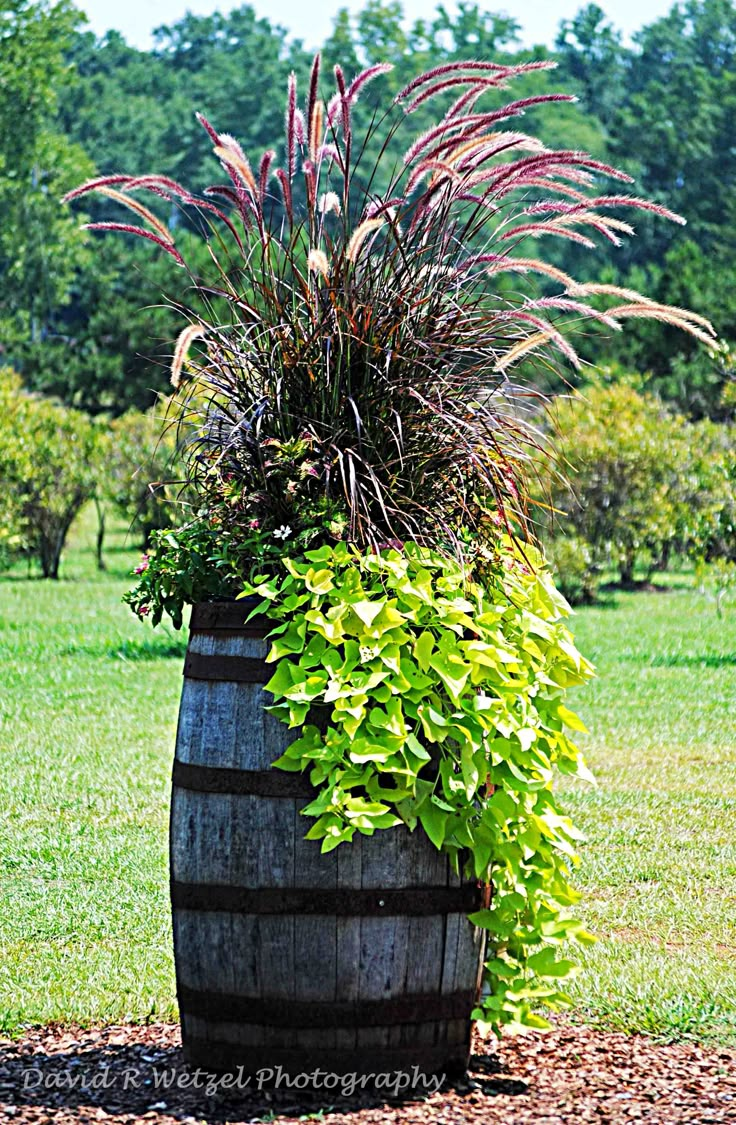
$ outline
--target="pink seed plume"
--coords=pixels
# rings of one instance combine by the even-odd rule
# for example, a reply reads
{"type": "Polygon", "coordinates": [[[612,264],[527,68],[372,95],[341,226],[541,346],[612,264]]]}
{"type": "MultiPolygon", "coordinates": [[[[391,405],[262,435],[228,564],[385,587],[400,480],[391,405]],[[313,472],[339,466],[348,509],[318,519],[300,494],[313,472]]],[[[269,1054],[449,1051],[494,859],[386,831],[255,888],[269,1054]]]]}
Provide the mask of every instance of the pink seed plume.
{"type": "Polygon", "coordinates": [[[94,222],[96,223],[83,224],[81,229],[105,231],[115,231],[133,234],[155,242],[175,259],[179,265],[184,266],[185,262],[175,247],[150,231],[134,225],[112,222],[94,222]]]}

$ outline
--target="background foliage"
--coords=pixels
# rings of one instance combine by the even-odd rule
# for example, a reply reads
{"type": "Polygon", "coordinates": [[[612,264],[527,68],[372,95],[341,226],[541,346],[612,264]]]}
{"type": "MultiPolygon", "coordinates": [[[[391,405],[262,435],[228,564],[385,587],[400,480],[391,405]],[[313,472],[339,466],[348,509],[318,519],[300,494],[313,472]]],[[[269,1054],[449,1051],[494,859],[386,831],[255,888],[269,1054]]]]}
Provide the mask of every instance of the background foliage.
{"type": "MultiPolygon", "coordinates": [[[[220,129],[238,136],[247,151],[279,146],[282,124],[277,97],[292,67],[303,83],[310,60],[301,46],[246,5],[226,15],[192,16],[157,32],[154,50],[141,53],[112,32],[98,43],[68,0],[10,0],[0,20],[0,344],[28,383],[94,412],[147,408],[166,382],[162,359],[173,330],[164,313],[139,315],[141,305],[159,303],[161,290],[180,300],[182,282],[152,247],[106,246],[102,270],[100,254],[91,255],[74,219],[56,207],[60,194],[92,173],[143,172],[154,167],[199,188],[209,182],[213,168],[206,136],[197,128],[193,110],[202,108],[220,129]]],[[[628,47],[601,8],[592,3],[561,25],[555,50],[518,48],[515,20],[466,1],[452,21],[441,7],[410,27],[402,19],[401,3],[369,0],[355,18],[340,10],[324,50],[326,68],[339,59],[348,70],[382,60],[396,65],[389,81],[397,89],[426,66],[467,57],[493,58],[512,63],[553,55],[560,62],[557,72],[525,76],[519,96],[560,89],[578,93],[580,106],[534,106],[525,125],[552,145],[561,143],[624,165],[636,178],[639,191],[686,215],[689,225],[682,231],[642,217],[636,239],[610,254],[608,280],[642,289],[657,300],[683,305],[709,316],[724,339],[736,338],[736,304],[734,278],[736,147],[736,10],[731,0],[689,0],[638,33],[628,47]]],[[[662,325],[647,325],[612,339],[597,331],[589,346],[589,357],[641,372],[651,387],[689,413],[718,416],[726,371],[709,366],[681,334],[662,325]]],[[[582,263],[577,247],[556,246],[559,265],[575,272],[582,263]]],[[[94,203],[93,218],[110,217],[110,202],[94,203]]],[[[374,103],[368,90],[360,110],[369,116],[374,103]]]]}

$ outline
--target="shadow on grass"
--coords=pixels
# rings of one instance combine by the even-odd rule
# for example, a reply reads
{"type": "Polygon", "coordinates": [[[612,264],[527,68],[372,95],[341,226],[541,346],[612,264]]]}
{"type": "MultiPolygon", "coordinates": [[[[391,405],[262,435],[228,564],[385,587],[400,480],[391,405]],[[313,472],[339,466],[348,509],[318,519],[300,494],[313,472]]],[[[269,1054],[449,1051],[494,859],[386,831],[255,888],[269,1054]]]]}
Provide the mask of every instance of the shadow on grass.
{"type": "Polygon", "coordinates": [[[620,592],[620,588],[611,586],[600,587],[596,597],[592,600],[574,601],[570,603],[574,612],[593,610],[607,610],[619,608],[619,601],[615,594],[620,592]]]}
{"type": "Polygon", "coordinates": [[[21,573],[17,568],[8,573],[0,574],[0,583],[17,584],[29,584],[42,583],[47,584],[50,589],[68,586],[77,586],[89,584],[95,584],[109,580],[118,581],[128,581],[132,587],[136,577],[132,567],[128,562],[115,566],[109,566],[103,571],[94,570],[89,572],[68,575],[62,563],[59,575],[56,579],[46,577],[38,570],[21,573]]]}
{"type": "MultiPolygon", "coordinates": [[[[74,1043],[74,1033],[59,1031],[65,1049],[49,1049],[48,1029],[39,1033],[43,1043],[34,1042],[5,1044],[0,1053],[3,1098],[14,1106],[14,1119],[25,1120],[24,1107],[32,1111],[34,1120],[45,1120],[35,1114],[69,1113],[93,1116],[112,1114],[155,1120],[158,1113],[177,1118],[238,1123],[280,1120],[282,1116],[321,1121],[326,1113],[359,1113],[366,1110],[424,1102],[430,1094],[422,1082],[396,1097],[386,1088],[363,1088],[346,1095],[323,1082],[319,1088],[267,1087],[259,1076],[233,1071],[229,1089],[224,1082],[228,1075],[211,1075],[188,1066],[179,1047],[145,1043],[145,1029],[138,1029],[138,1042],[124,1044],[108,1040],[108,1033],[126,1030],[113,1028],[97,1033],[97,1042],[88,1042],[96,1033],[82,1032],[74,1043]]],[[[473,1085],[464,1077],[441,1088],[456,1103],[469,1095],[512,1096],[528,1094],[527,1084],[506,1074],[495,1056],[473,1056],[469,1067],[473,1085]]]]}
{"type": "Polygon", "coordinates": [[[681,668],[716,668],[727,667],[736,665],[736,653],[696,653],[692,654],[682,653],[658,653],[652,654],[643,653],[639,654],[624,654],[619,658],[619,662],[637,664],[648,667],[681,668]]]}
{"type": "Polygon", "coordinates": [[[61,655],[66,656],[84,655],[99,658],[116,659],[126,661],[151,661],[160,659],[183,658],[187,647],[186,637],[179,638],[165,635],[156,635],[155,637],[138,640],[127,640],[117,643],[81,644],[73,643],[62,650],[61,655]]]}

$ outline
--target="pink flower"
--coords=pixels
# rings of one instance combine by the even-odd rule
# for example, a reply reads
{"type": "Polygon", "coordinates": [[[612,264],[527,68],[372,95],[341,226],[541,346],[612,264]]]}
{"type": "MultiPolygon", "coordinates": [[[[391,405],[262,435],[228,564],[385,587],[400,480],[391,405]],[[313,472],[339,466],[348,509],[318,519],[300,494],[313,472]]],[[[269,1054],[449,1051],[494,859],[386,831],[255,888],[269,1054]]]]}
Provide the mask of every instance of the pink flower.
{"type": "Polygon", "coordinates": [[[260,521],[257,519],[253,519],[249,521],[248,526],[250,530],[257,530],[260,526],[260,521]]]}
{"type": "Polygon", "coordinates": [[[147,616],[150,612],[150,606],[145,605],[139,607],[137,612],[138,612],[139,617],[143,618],[147,616]]]}
{"type": "Polygon", "coordinates": [[[141,574],[145,572],[148,568],[149,564],[149,557],[146,553],[142,556],[141,563],[135,568],[134,573],[137,574],[141,574]]]}

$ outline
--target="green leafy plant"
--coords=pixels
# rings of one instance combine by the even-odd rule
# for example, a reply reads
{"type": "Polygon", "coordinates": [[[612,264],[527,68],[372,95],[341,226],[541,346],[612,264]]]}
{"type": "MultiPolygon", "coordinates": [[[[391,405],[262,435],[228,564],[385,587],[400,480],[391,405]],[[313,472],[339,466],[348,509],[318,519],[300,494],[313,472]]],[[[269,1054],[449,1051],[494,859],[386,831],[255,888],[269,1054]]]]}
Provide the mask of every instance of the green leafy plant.
{"type": "Polygon", "coordinates": [[[104,496],[127,522],[132,532],[139,535],[144,550],[149,547],[153,533],[181,521],[182,512],[184,469],[179,459],[175,430],[171,423],[167,426],[165,399],[163,404],[146,413],[132,410],[111,421],[103,486],[104,496]]]}
{"type": "Polygon", "coordinates": [[[457,870],[492,886],[492,904],[471,918],[489,931],[488,989],[479,1016],[496,1030],[509,1023],[546,1026],[533,1008],[541,1002],[555,1008],[567,1003],[558,983],[573,967],[556,949],[565,939],[589,937],[566,910],[577,898],[568,881],[580,834],[559,808],[552,784],[556,772],[591,778],[581,756],[564,729],[585,729],[563,702],[564,691],[587,680],[593,671],[575,648],[564,620],[569,610],[535,552],[523,554],[507,539],[486,563],[486,582],[480,585],[456,560],[413,544],[366,555],[344,544],[306,552],[300,560],[285,559],[284,571],[245,587],[274,622],[268,659],[277,665],[267,688],[274,695],[273,713],[301,733],[274,764],[284,770],[307,771],[318,792],[303,813],[314,820],[306,838],[322,840],[326,852],[359,833],[369,835],[403,822],[412,830],[420,825],[435,845],[452,855],[457,870]]]}
{"type": "Polygon", "coordinates": [[[696,566],[695,576],[700,592],[714,602],[718,619],[722,618],[726,599],[730,597],[731,591],[736,589],[736,564],[734,560],[720,557],[708,563],[701,559],[696,566]]]}

